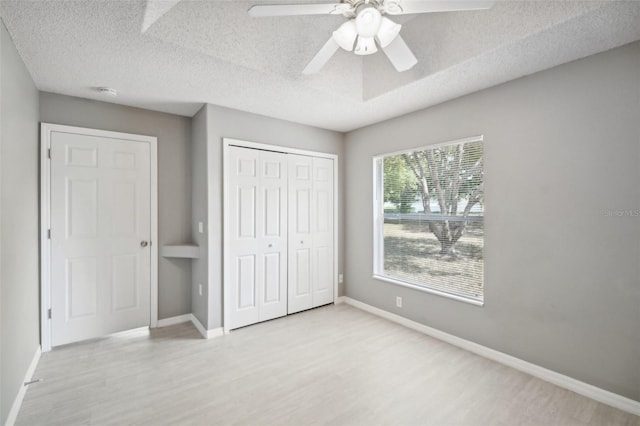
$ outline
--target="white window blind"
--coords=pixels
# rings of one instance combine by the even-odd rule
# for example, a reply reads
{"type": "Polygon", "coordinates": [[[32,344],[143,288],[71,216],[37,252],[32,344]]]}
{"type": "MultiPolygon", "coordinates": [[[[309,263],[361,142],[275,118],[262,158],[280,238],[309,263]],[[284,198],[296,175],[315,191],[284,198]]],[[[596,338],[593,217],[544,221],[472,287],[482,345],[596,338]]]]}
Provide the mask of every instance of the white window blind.
{"type": "Polygon", "coordinates": [[[398,153],[374,157],[374,201],[374,276],[402,284],[415,286],[438,293],[478,302],[483,302],[484,192],[484,164],[482,136],[470,139],[398,153]]]}

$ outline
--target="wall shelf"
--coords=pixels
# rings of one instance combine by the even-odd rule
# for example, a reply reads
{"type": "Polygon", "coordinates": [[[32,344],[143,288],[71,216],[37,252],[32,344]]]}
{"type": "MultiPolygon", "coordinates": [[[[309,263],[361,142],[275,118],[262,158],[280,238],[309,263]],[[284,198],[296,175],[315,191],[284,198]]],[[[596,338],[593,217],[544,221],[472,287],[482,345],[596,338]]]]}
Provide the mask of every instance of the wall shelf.
{"type": "Polygon", "coordinates": [[[160,252],[161,256],[165,257],[174,258],[199,258],[199,246],[192,244],[186,244],[182,245],[165,245],[161,247],[160,252]]]}

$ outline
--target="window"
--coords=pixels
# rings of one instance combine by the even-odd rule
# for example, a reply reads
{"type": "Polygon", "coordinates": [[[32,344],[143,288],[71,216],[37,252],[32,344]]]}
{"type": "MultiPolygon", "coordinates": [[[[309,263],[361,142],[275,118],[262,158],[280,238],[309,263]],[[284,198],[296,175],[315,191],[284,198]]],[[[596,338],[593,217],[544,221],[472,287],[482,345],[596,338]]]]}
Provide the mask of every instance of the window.
{"type": "Polygon", "coordinates": [[[482,136],[398,153],[382,155],[374,158],[374,277],[395,283],[478,304],[483,302],[484,191],[483,151],[482,136]]]}

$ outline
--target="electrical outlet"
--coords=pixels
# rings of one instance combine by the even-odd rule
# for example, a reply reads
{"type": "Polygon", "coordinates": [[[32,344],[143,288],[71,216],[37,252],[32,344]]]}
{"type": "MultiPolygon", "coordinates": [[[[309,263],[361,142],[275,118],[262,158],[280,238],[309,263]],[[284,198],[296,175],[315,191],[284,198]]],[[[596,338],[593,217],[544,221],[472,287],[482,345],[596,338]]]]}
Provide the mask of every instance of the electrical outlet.
{"type": "Polygon", "coordinates": [[[402,306],[402,297],[398,296],[396,298],[396,307],[401,308],[402,306]]]}
{"type": "Polygon", "coordinates": [[[203,295],[203,291],[202,284],[198,284],[199,291],[199,295],[201,296],[203,295]]]}
{"type": "Polygon", "coordinates": [[[203,233],[204,229],[203,224],[203,222],[198,222],[198,229],[199,233],[203,233]]]}
{"type": "Polygon", "coordinates": [[[344,280],[343,274],[339,274],[338,279],[338,283],[341,284],[345,281],[344,280]]]}

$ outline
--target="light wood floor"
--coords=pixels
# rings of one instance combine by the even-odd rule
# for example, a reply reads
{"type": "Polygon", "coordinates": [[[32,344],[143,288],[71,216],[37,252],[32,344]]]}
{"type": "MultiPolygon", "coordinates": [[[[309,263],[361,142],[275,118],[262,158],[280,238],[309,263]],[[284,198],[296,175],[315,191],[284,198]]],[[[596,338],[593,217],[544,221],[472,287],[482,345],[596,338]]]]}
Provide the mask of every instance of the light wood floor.
{"type": "Polygon", "coordinates": [[[407,424],[436,425],[640,425],[640,418],[620,411],[346,305],[333,305],[237,330],[226,336],[209,340],[202,339],[190,323],[70,345],[43,354],[35,376],[43,381],[30,386],[17,420],[17,425],[128,424],[153,425],[176,424],[273,424],[296,425],[317,424],[348,425],[407,424]]]}

